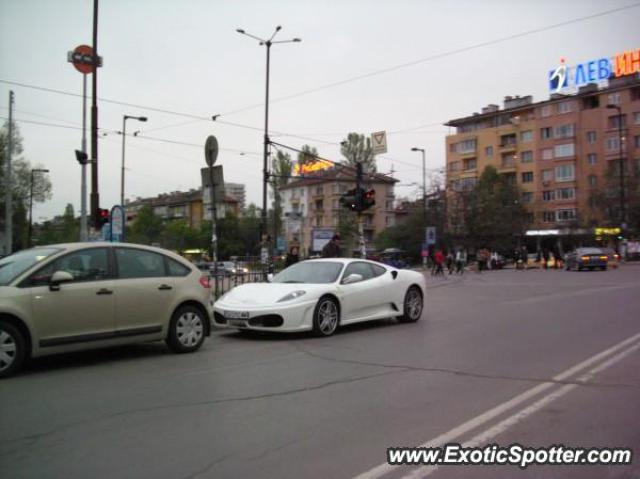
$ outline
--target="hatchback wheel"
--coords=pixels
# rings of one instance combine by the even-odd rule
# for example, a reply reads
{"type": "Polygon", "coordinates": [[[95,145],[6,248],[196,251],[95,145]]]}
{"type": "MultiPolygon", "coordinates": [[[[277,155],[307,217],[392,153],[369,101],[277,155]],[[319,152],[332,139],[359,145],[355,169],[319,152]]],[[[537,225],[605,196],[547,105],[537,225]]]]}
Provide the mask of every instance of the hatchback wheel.
{"type": "Polygon", "coordinates": [[[25,360],[26,354],[26,342],[19,330],[9,323],[4,322],[0,322],[0,378],[10,376],[19,370],[25,360]]]}
{"type": "Polygon", "coordinates": [[[177,353],[184,353],[193,352],[199,349],[203,344],[205,337],[205,315],[197,308],[193,306],[182,306],[176,310],[170,322],[168,334],[166,341],[171,350],[177,353]]]}
{"type": "Polygon", "coordinates": [[[406,322],[415,322],[419,320],[422,314],[423,308],[423,298],[421,292],[417,286],[411,286],[405,295],[403,309],[403,314],[400,318],[401,321],[406,322]]]}
{"type": "Polygon", "coordinates": [[[319,336],[330,336],[336,331],[339,321],[339,307],[335,300],[329,297],[323,297],[318,302],[314,311],[313,322],[313,332],[319,336]]]}

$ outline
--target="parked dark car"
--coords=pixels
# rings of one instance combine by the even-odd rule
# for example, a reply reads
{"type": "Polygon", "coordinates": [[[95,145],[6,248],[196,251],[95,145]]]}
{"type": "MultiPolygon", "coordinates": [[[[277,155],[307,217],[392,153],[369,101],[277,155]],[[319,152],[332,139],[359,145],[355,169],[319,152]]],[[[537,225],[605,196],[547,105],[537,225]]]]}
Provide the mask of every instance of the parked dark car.
{"type": "Polygon", "coordinates": [[[593,270],[597,268],[603,270],[607,270],[608,256],[599,248],[577,248],[576,250],[567,254],[566,263],[566,270],[575,270],[580,271],[584,269],[593,270]]]}

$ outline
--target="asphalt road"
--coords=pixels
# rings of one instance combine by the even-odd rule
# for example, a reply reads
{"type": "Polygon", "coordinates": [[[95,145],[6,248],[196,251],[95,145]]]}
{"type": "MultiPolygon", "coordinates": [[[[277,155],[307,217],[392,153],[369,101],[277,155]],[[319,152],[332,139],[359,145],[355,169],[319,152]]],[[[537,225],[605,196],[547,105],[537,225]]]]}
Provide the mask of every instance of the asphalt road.
{"type": "Polygon", "coordinates": [[[322,339],[304,335],[252,335],[217,331],[196,355],[171,355],[161,343],[38,359],[21,375],[0,382],[0,478],[355,478],[366,479],[410,477],[473,478],[640,478],[640,265],[629,265],[622,269],[603,272],[527,271],[508,270],[429,280],[427,309],[418,324],[401,324],[391,320],[345,328],[333,337],[322,339]],[[419,467],[386,465],[388,446],[440,446],[447,442],[508,446],[626,447],[634,450],[634,462],[623,466],[532,466],[524,470],[512,465],[419,467]]]}

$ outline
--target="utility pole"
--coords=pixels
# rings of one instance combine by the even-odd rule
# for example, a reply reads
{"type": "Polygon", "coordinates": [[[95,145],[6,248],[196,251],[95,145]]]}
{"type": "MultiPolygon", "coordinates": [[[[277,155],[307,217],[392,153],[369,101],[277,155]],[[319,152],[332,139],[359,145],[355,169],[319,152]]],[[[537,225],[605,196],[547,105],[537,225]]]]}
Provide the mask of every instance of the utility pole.
{"type": "Polygon", "coordinates": [[[7,145],[6,163],[5,172],[5,255],[8,255],[12,253],[12,195],[13,190],[11,162],[13,147],[13,118],[14,96],[14,91],[9,91],[9,119],[7,145]]]}
{"type": "MultiPolygon", "coordinates": [[[[80,232],[80,241],[88,241],[87,210],[87,189],[86,166],[86,160],[81,166],[81,209],[80,232]]],[[[86,156],[87,150],[86,125],[87,81],[87,74],[83,74],[83,96],[82,119],[82,131],[81,150],[86,156]]]]}
{"type": "Polygon", "coordinates": [[[98,215],[99,203],[98,178],[98,116],[97,95],[98,49],[98,8],[99,0],[94,0],[93,19],[93,44],[92,44],[94,59],[94,65],[92,81],[92,96],[91,119],[91,192],[90,205],[92,221],[95,228],[99,222],[98,215]]]}
{"type": "MultiPolygon", "coordinates": [[[[358,221],[359,246],[362,259],[366,259],[366,246],[364,234],[364,229],[362,213],[363,203],[363,194],[364,190],[362,186],[363,180],[363,169],[362,162],[356,160],[356,201],[358,221]]],[[[356,159],[354,153],[354,161],[356,159]]]]}

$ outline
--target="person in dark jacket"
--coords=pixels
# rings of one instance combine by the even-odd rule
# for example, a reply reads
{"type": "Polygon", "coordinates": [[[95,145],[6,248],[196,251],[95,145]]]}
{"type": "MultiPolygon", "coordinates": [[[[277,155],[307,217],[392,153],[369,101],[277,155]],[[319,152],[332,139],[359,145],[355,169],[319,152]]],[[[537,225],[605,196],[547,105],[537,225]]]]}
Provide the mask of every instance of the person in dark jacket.
{"type": "Polygon", "coordinates": [[[340,240],[340,236],[336,233],[329,242],[323,247],[322,252],[322,257],[326,258],[341,257],[340,240]]]}
{"type": "Polygon", "coordinates": [[[285,267],[288,267],[298,262],[299,260],[299,252],[297,246],[292,246],[286,256],[285,263],[285,267]]]}

